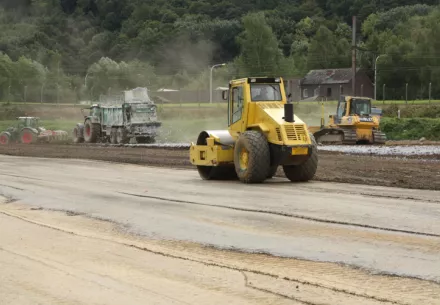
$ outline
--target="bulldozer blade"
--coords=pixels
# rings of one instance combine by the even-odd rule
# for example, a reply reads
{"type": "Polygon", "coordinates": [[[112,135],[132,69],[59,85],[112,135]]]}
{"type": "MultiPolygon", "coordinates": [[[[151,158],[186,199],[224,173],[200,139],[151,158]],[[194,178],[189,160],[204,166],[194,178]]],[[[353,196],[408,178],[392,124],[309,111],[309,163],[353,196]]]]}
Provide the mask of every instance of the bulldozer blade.
{"type": "Polygon", "coordinates": [[[335,133],[333,134],[326,134],[320,135],[317,137],[316,138],[317,143],[324,144],[342,144],[343,142],[343,135],[340,133],[335,133]]]}

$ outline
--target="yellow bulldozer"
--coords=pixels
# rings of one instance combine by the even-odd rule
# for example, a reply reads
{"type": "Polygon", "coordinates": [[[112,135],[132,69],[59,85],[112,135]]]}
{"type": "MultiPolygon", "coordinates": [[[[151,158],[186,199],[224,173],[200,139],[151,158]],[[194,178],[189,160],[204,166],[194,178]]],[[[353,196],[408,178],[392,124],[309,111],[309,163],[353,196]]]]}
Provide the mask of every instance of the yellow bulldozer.
{"type": "Polygon", "coordinates": [[[287,101],[282,78],[258,77],[252,77],[233,80],[229,81],[229,90],[223,92],[223,99],[228,101],[228,130],[205,130],[199,134],[196,144],[191,143],[190,152],[190,162],[197,167],[200,177],[205,180],[213,180],[238,179],[244,183],[260,183],[274,176],[279,166],[282,166],[286,177],[292,182],[307,181],[313,178],[316,172],[318,164],[317,145],[313,135],[309,132],[305,123],[294,114],[293,104],[287,101]]]}
{"type": "Polygon", "coordinates": [[[330,115],[328,125],[324,126],[324,114],[322,114],[321,122],[321,126],[310,126],[309,129],[313,134],[317,142],[323,144],[342,144],[346,145],[353,144],[384,144],[387,139],[385,134],[379,129],[380,120],[380,116],[372,112],[371,99],[363,97],[341,96],[338,102],[336,115],[330,115]]]}

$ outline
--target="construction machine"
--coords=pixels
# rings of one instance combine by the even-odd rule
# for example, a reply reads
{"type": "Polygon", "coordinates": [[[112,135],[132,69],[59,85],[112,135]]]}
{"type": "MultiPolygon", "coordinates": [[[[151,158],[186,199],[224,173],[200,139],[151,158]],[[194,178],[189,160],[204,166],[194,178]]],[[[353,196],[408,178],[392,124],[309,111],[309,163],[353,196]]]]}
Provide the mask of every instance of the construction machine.
{"type": "Polygon", "coordinates": [[[223,92],[223,99],[228,101],[228,130],[205,130],[199,134],[196,144],[191,143],[190,150],[190,162],[197,167],[200,177],[205,180],[239,179],[242,183],[260,183],[274,176],[279,166],[282,166],[285,175],[291,182],[308,181],[314,177],[318,164],[317,145],[314,138],[303,121],[294,114],[293,104],[287,101],[282,78],[258,77],[230,80],[228,90],[223,92]]]}
{"type": "Polygon", "coordinates": [[[341,96],[338,102],[337,109],[337,114],[329,116],[329,121],[327,126],[324,125],[324,115],[321,119],[321,126],[310,126],[309,129],[313,134],[317,142],[323,144],[384,144],[387,139],[385,134],[379,129],[380,119],[380,109],[375,108],[372,113],[371,99],[364,97],[341,96]]]}
{"type": "Polygon", "coordinates": [[[146,88],[136,88],[131,90],[127,90],[122,94],[111,96],[101,95],[99,104],[94,104],[81,110],[84,117],[84,123],[77,123],[73,130],[73,139],[74,143],[85,143],[110,142],[112,144],[127,144],[131,138],[135,138],[137,143],[148,144],[154,143],[158,134],[159,128],[162,124],[157,118],[157,107],[150,98],[146,88]],[[88,109],[88,113],[83,112],[88,109]]]}
{"type": "Polygon", "coordinates": [[[4,131],[0,133],[0,145],[7,145],[13,143],[31,144],[36,143],[63,143],[68,141],[68,134],[66,131],[58,130],[47,130],[43,127],[39,125],[39,117],[16,117],[17,122],[16,126],[9,127],[4,131]]]}

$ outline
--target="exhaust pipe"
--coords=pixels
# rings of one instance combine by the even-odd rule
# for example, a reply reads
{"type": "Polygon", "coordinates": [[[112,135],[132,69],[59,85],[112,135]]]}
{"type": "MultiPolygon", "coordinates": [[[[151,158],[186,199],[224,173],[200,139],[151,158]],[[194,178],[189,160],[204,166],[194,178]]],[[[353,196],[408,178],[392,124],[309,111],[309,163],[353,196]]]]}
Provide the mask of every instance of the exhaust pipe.
{"type": "Polygon", "coordinates": [[[291,123],[294,122],[294,109],[293,104],[289,103],[285,103],[287,104],[284,104],[284,117],[283,119],[287,122],[291,123]]]}

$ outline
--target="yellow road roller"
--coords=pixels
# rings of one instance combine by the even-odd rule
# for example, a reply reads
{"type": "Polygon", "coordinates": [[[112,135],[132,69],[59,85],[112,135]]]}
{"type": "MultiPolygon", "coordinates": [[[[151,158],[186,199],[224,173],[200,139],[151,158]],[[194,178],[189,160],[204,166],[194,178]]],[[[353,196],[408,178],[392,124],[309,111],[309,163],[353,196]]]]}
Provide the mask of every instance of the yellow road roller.
{"type": "Polygon", "coordinates": [[[222,92],[223,99],[228,101],[228,130],[205,130],[200,133],[195,144],[191,142],[190,151],[190,163],[196,165],[201,178],[205,180],[213,180],[238,179],[244,183],[260,183],[274,176],[279,166],[282,166],[285,176],[292,182],[308,181],[314,177],[318,164],[317,145],[313,135],[309,132],[305,123],[294,114],[294,105],[287,100],[283,79],[279,77],[249,77],[230,81],[228,90],[222,92]]]}

